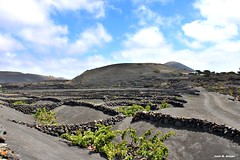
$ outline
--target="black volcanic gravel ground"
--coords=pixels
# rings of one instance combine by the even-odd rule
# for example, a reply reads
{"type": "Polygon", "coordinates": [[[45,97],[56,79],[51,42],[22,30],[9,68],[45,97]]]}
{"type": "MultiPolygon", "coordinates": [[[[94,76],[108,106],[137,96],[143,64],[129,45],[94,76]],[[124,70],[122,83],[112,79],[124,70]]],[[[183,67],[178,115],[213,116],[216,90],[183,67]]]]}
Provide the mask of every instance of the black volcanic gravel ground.
{"type": "MultiPolygon", "coordinates": [[[[100,159],[104,159],[98,154],[89,155],[89,152],[86,150],[68,146],[58,138],[50,136],[33,129],[9,121],[6,119],[15,119],[19,121],[24,121],[32,124],[34,121],[31,115],[26,115],[5,106],[0,107],[0,123],[7,129],[8,135],[7,144],[8,142],[10,148],[19,153],[22,159],[54,159],[61,159],[65,160],[72,159],[81,159],[85,160],[92,159],[96,160],[100,159]]],[[[168,159],[180,159],[178,160],[186,159],[191,160],[214,159],[240,159],[240,147],[239,145],[221,137],[207,133],[191,131],[182,129],[173,129],[166,126],[159,126],[143,121],[130,124],[132,118],[127,118],[119,123],[113,128],[118,129],[124,129],[130,126],[136,129],[140,133],[148,129],[152,128],[154,132],[160,130],[164,132],[174,131],[176,134],[165,142],[169,148],[170,153],[168,159]],[[215,158],[223,155],[225,158],[215,158]],[[226,156],[232,156],[232,158],[226,158],[226,156]]],[[[238,115],[235,114],[239,112],[239,108],[236,108],[239,102],[233,102],[229,101],[227,96],[220,95],[202,90],[200,96],[196,97],[191,95],[186,95],[182,97],[188,101],[184,108],[170,108],[160,111],[162,112],[176,116],[181,116],[205,119],[221,124],[224,123],[228,126],[238,128],[238,124],[233,122],[238,115]],[[235,118],[231,119],[229,114],[233,114],[235,118]],[[221,102],[219,103],[218,97],[220,97],[221,102]],[[214,107],[211,111],[210,107],[214,107]],[[212,112],[215,108],[216,112],[212,112]],[[229,107],[224,109],[223,107],[229,107]]],[[[67,106],[63,106],[55,109],[56,113],[59,117],[60,122],[65,123],[84,121],[101,119],[107,117],[109,117],[100,111],[96,111],[88,108],[77,106],[73,107],[67,106]],[[71,112],[76,112],[77,116],[76,116],[71,112]],[[82,112],[79,115],[78,112],[82,112]]],[[[73,96],[77,99],[77,93],[73,96]]],[[[107,101],[103,99],[102,103],[107,101]]]]}

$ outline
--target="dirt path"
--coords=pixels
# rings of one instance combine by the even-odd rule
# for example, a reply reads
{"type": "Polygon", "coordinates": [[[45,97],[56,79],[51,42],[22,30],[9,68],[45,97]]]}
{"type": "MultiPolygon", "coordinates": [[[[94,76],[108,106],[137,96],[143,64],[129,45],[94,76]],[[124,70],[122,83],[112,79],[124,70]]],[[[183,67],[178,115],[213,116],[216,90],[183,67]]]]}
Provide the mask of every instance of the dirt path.
{"type": "Polygon", "coordinates": [[[169,108],[161,110],[160,112],[174,116],[192,117],[202,119],[206,119],[206,120],[220,124],[224,124],[229,127],[233,127],[239,129],[240,129],[240,102],[238,101],[234,101],[228,100],[229,96],[223,95],[216,93],[212,92],[208,92],[205,90],[201,88],[200,91],[200,96],[192,96],[186,95],[182,97],[189,103],[185,104],[184,108],[169,108]]]}
{"type": "Polygon", "coordinates": [[[23,160],[41,160],[45,159],[58,160],[68,160],[72,159],[81,160],[100,160],[105,158],[100,157],[99,154],[95,154],[89,155],[89,152],[86,150],[80,149],[76,147],[69,147],[65,142],[61,142],[59,138],[50,136],[46,134],[40,132],[35,129],[28,128],[28,127],[13,123],[14,122],[7,121],[7,119],[14,119],[31,123],[33,122],[32,116],[25,115],[21,113],[10,108],[4,106],[0,106],[0,124],[6,128],[8,137],[6,142],[12,150],[16,151],[20,155],[23,160]]]}
{"type": "Polygon", "coordinates": [[[227,98],[219,95],[220,94],[209,92],[202,92],[202,93],[204,97],[204,109],[211,114],[220,121],[228,126],[240,129],[240,113],[239,115],[240,109],[240,104],[239,106],[233,105],[228,105],[227,102],[229,100],[224,99],[227,98]],[[238,111],[239,109],[239,113],[238,111]]]}

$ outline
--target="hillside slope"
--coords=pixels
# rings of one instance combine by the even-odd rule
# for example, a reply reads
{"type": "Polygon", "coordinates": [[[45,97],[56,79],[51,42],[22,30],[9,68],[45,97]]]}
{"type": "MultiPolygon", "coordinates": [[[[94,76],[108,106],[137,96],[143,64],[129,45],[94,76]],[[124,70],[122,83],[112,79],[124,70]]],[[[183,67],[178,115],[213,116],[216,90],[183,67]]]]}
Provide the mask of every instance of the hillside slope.
{"type": "Polygon", "coordinates": [[[159,80],[159,82],[164,79],[175,78],[180,75],[180,73],[186,72],[187,71],[177,69],[175,68],[160,64],[148,63],[125,63],[121,64],[115,64],[94,69],[86,71],[82,74],[76,77],[72,80],[73,85],[77,85],[80,87],[93,88],[126,87],[151,87],[153,84],[152,80],[157,81],[155,80],[159,80]]]}
{"type": "Polygon", "coordinates": [[[55,80],[58,79],[52,76],[45,76],[34,74],[26,74],[19,72],[2,71],[0,71],[0,83],[11,83],[28,82],[36,82],[48,80],[55,80]]]}
{"type": "Polygon", "coordinates": [[[176,68],[177,69],[186,70],[184,71],[190,72],[194,72],[195,70],[181,63],[173,61],[172,61],[165,63],[165,65],[176,68]]]}

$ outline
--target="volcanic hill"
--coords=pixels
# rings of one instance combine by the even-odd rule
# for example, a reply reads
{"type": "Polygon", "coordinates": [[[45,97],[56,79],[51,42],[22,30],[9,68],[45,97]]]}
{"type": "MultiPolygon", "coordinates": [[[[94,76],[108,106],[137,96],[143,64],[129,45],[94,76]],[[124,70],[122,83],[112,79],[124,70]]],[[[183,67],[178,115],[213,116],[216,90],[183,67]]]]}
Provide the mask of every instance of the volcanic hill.
{"type": "Polygon", "coordinates": [[[160,81],[179,77],[182,73],[186,73],[189,71],[179,69],[165,65],[161,64],[151,63],[124,63],[120,64],[115,64],[102,67],[90,70],[85,71],[84,73],[76,77],[72,80],[72,84],[75,85],[79,86],[81,88],[105,88],[114,87],[112,88],[119,87],[153,87],[151,86],[155,84],[152,80],[156,81],[156,80],[160,82],[160,81]]]}
{"type": "Polygon", "coordinates": [[[195,70],[181,63],[173,61],[171,61],[164,64],[165,65],[176,68],[177,69],[184,70],[188,72],[194,72],[195,70]]]}

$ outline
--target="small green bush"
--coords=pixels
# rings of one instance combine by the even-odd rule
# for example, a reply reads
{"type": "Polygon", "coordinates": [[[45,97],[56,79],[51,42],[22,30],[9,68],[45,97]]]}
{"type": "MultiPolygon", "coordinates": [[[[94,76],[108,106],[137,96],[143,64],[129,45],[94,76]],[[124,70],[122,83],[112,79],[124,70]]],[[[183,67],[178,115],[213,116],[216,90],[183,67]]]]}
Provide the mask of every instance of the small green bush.
{"type": "Polygon", "coordinates": [[[167,102],[163,102],[160,106],[160,110],[161,109],[169,108],[170,106],[167,102]]]}
{"type": "Polygon", "coordinates": [[[39,123],[42,124],[57,124],[55,113],[52,111],[47,111],[46,108],[40,108],[38,109],[37,110],[35,114],[33,114],[34,119],[39,123]]]}
{"type": "Polygon", "coordinates": [[[139,105],[134,104],[131,106],[118,107],[117,110],[118,111],[129,117],[133,116],[137,113],[135,112],[144,111],[150,111],[151,107],[150,105],[147,105],[146,108],[143,107],[139,105]]]}
{"type": "Polygon", "coordinates": [[[27,105],[27,103],[23,101],[17,101],[12,104],[14,105],[27,105]]]}
{"type": "Polygon", "coordinates": [[[166,158],[168,155],[168,150],[167,146],[163,142],[163,141],[174,134],[174,132],[170,132],[162,135],[160,131],[155,134],[151,136],[151,130],[148,130],[140,136],[138,136],[136,130],[129,128],[123,131],[117,130],[111,130],[111,126],[97,125],[99,128],[96,132],[90,131],[84,131],[86,132],[77,131],[77,135],[71,135],[68,133],[61,135],[61,137],[70,141],[75,145],[80,147],[87,148],[94,151],[105,154],[109,160],[117,159],[132,160],[136,158],[141,159],[161,160],[166,158]],[[121,141],[115,142],[112,140],[116,137],[121,137],[121,141]],[[126,137],[130,137],[130,141],[126,141],[126,137]]]}
{"type": "Polygon", "coordinates": [[[160,70],[156,69],[155,71],[154,69],[154,73],[160,73],[160,70]]]}

